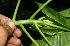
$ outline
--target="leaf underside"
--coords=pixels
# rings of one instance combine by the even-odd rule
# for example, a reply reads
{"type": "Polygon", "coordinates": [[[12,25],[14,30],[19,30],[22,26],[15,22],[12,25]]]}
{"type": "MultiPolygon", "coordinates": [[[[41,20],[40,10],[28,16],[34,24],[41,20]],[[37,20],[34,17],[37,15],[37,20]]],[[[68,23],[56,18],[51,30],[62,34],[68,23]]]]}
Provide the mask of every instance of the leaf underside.
{"type": "MultiPolygon", "coordinates": [[[[58,34],[53,36],[48,36],[48,40],[50,41],[53,46],[70,46],[70,32],[58,32],[58,34]]],[[[49,46],[46,41],[45,42],[42,38],[42,40],[36,40],[39,45],[42,46],[49,46]]],[[[33,42],[30,46],[36,46],[33,42]]],[[[46,36],[46,35],[45,34],[45,36],[46,36]]]]}
{"type": "MultiPolygon", "coordinates": [[[[70,21],[67,20],[63,15],[51,8],[47,6],[45,6],[42,10],[43,13],[51,19],[51,18],[60,24],[61,24],[68,29],[70,29],[70,23],[69,25],[70,21]]],[[[39,7],[43,4],[40,3],[37,3],[39,7]]]]}
{"type": "Polygon", "coordinates": [[[67,9],[59,12],[59,13],[65,17],[70,17],[70,8],[67,9]]]}
{"type": "MultiPolygon", "coordinates": [[[[50,41],[53,46],[70,46],[70,32],[64,31],[63,30],[59,30],[57,28],[53,28],[53,27],[47,26],[46,27],[41,25],[42,27],[39,27],[40,29],[43,33],[48,39],[50,41]],[[48,27],[49,27],[49,28],[48,27]],[[47,35],[48,34],[48,35],[47,35]]],[[[51,19],[52,18],[54,20],[59,23],[58,23],[63,25],[63,27],[66,27],[67,29],[70,29],[70,18],[68,19],[66,17],[70,17],[70,8],[62,11],[60,12],[58,12],[47,6],[42,9],[42,12],[51,19]]],[[[48,43],[43,38],[39,40],[36,40],[36,42],[39,44],[39,46],[49,46],[48,43]]],[[[43,4],[37,2],[37,4],[40,7],[43,4]]],[[[30,46],[36,46],[33,42],[32,43],[30,46]]],[[[55,24],[53,23],[53,24],[55,24]]],[[[42,20],[43,20],[43,19],[42,20]]],[[[47,20],[47,19],[46,19],[47,20]]],[[[50,24],[50,23],[49,24],[50,24]]],[[[40,24],[39,24],[40,25],[40,24]]]]}

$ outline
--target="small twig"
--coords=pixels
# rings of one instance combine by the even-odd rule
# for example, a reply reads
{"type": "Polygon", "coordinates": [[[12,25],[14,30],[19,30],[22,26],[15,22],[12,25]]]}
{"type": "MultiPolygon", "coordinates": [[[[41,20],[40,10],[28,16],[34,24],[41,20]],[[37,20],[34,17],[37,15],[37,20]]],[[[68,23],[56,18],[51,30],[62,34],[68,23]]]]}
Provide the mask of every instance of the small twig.
{"type": "Polygon", "coordinates": [[[34,24],[35,22],[41,24],[52,26],[57,28],[65,30],[70,31],[69,29],[56,25],[47,23],[42,21],[43,20],[18,20],[20,21],[15,21],[15,25],[26,24],[34,24]]]}
{"type": "Polygon", "coordinates": [[[14,22],[16,18],[16,16],[18,9],[19,5],[21,0],[18,0],[18,1],[14,14],[12,20],[14,22]]]}
{"type": "Polygon", "coordinates": [[[46,41],[50,46],[52,46],[52,45],[47,38],[46,36],[45,38],[45,36],[41,31],[37,25],[37,23],[35,23],[36,28],[46,41]]]}
{"type": "Polygon", "coordinates": [[[51,1],[53,0],[49,0],[41,6],[30,18],[31,19],[33,19],[39,11],[43,8],[51,1]]]}
{"type": "Polygon", "coordinates": [[[36,45],[36,46],[40,46],[38,44],[30,35],[26,30],[22,24],[19,25],[26,34],[36,45]]]}
{"type": "MultiPolygon", "coordinates": [[[[15,11],[13,16],[12,21],[15,22],[16,16],[18,9],[19,5],[21,0],[18,0],[18,1],[15,11]]],[[[13,36],[16,38],[17,38],[14,33],[13,32],[13,36]]],[[[22,42],[20,46],[24,46],[22,44],[22,42]]]]}

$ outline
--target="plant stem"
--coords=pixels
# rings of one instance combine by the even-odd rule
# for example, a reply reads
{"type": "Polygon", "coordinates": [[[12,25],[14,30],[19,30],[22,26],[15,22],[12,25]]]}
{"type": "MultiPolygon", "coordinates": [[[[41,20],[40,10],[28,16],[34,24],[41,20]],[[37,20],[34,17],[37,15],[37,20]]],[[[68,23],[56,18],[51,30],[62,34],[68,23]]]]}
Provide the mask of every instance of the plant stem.
{"type": "Polygon", "coordinates": [[[63,27],[52,24],[48,24],[46,25],[52,26],[58,28],[69,31],[69,30],[63,27]]]}
{"type": "Polygon", "coordinates": [[[30,35],[26,30],[23,25],[19,24],[21,25],[19,25],[27,35],[36,45],[37,46],[39,46],[37,43],[30,35]]]}
{"type": "Polygon", "coordinates": [[[45,36],[41,31],[37,25],[37,23],[35,23],[36,28],[46,41],[50,46],[52,46],[52,45],[47,38],[46,36],[45,38],[45,36]]]}
{"type": "Polygon", "coordinates": [[[53,0],[49,0],[41,6],[30,18],[31,19],[33,19],[39,11],[43,8],[51,1],[53,0]]]}
{"type": "Polygon", "coordinates": [[[16,38],[17,38],[14,33],[13,32],[13,36],[16,38]]]}
{"type": "Polygon", "coordinates": [[[63,27],[52,24],[47,23],[42,21],[43,20],[18,20],[20,21],[15,21],[15,25],[26,24],[34,24],[35,22],[41,24],[52,26],[57,28],[65,30],[70,31],[70,30],[67,29],[63,27]]]}
{"type": "MultiPolygon", "coordinates": [[[[13,16],[12,21],[15,22],[16,16],[18,9],[19,5],[21,0],[18,0],[18,1],[15,11],[13,16]]],[[[17,38],[14,33],[13,32],[13,36],[16,38],[17,38]]],[[[21,42],[20,46],[23,46],[21,42]]]]}
{"type": "Polygon", "coordinates": [[[15,22],[17,12],[18,10],[19,5],[21,0],[18,0],[18,1],[14,14],[12,19],[14,23],[14,20],[15,22]]]}

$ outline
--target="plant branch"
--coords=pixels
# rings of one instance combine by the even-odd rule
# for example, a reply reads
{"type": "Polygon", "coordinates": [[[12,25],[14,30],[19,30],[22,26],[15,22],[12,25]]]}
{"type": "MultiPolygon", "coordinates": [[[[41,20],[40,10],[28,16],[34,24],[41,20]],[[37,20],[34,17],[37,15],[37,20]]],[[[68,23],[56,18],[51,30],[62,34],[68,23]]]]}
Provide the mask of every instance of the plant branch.
{"type": "Polygon", "coordinates": [[[50,46],[52,46],[52,45],[47,38],[46,36],[45,38],[45,36],[41,31],[37,25],[37,23],[35,23],[36,28],[46,41],[50,46]]]}
{"type": "Polygon", "coordinates": [[[34,24],[35,22],[41,24],[52,26],[57,28],[65,30],[70,31],[70,30],[67,29],[63,27],[52,24],[50,24],[47,22],[45,22],[41,20],[18,20],[20,21],[15,21],[15,25],[26,24],[34,24]]]}
{"type": "Polygon", "coordinates": [[[30,18],[31,19],[33,19],[39,11],[43,8],[51,1],[53,0],[49,0],[41,6],[30,18]]]}
{"type": "Polygon", "coordinates": [[[18,1],[14,14],[12,19],[14,23],[14,20],[15,22],[17,12],[18,10],[19,5],[21,0],[18,0],[18,1]]]}
{"type": "MultiPolygon", "coordinates": [[[[14,22],[16,18],[16,16],[18,9],[19,5],[21,0],[18,0],[18,1],[14,14],[12,20],[14,22]]],[[[17,38],[14,33],[12,35],[16,38],[17,38]]],[[[20,46],[23,46],[21,42],[20,46]]]]}
{"type": "Polygon", "coordinates": [[[21,27],[26,34],[36,45],[37,46],[39,46],[37,43],[30,35],[26,30],[23,25],[20,24],[19,26],[21,27]]]}

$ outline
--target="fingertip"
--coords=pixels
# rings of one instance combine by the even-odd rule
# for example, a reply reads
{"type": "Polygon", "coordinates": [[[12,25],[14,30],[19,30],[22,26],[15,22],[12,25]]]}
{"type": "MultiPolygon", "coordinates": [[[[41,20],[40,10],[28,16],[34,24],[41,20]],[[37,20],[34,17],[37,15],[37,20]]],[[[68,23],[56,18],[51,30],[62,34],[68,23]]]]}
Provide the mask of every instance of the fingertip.
{"type": "Polygon", "coordinates": [[[8,46],[14,46],[16,45],[10,44],[5,45],[8,46]]]}
{"type": "Polygon", "coordinates": [[[7,42],[10,44],[17,45],[17,46],[21,44],[21,40],[17,38],[11,37],[13,38],[9,38],[11,39],[7,42]]]}
{"type": "Polygon", "coordinates": [[[18,29],[15,29],[14,33],[17,37],[21,37],[22,33],[20,30],[21,29],[16,28],[18,29]]]}

